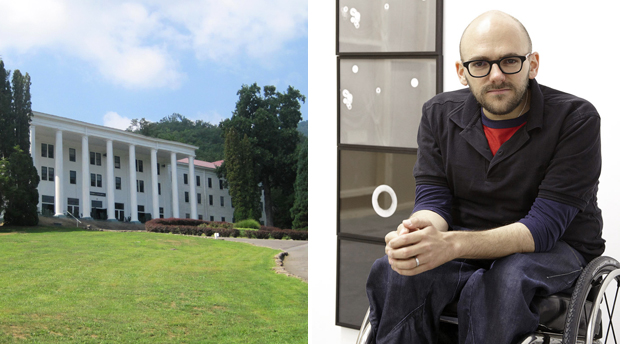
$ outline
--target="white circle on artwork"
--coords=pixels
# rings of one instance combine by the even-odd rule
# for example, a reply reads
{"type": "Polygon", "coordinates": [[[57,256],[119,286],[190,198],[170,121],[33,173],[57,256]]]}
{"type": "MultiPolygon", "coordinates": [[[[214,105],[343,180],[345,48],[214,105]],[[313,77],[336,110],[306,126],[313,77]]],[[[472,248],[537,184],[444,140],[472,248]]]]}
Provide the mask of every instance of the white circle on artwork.
{"type": "Polygon", "coordinates": [[[419,80],[416,78],[412,78],[411,82],[411,86],[415,88],[418,87],[419,83],[419,80]]]}
{"type": "Polygon", "coordinates": [[[394,191],[390,186],[386,185],[379,185],[374,191],[372,197],[372,202],[373,208],[378,215],[385,218],[392,216],[396,210],[397,204],[397,199],[396,195],[394,191]],[[378,197],[382,192],[386,192],[390,195],[392,202],[391,206],[387,210],[380,207],[378,203],[378,197]]]}
{"type": "Polygon", "coordinates": [[[387,10],[389,9],[389,4],[386,3],[384,6],[384,9],[387,10]]]}
{"type": "Polygon", "coordinates": [[[358,73],[359,69],[360,68],[356,65],[353,65],[352,68],[352,72],[354,73],[358,73]]]}
{"type": "Polygon", "coordinates": [[[379,94],[381,93],[381,88],[379,87],[376,88],[376,93],[379,94]]]}

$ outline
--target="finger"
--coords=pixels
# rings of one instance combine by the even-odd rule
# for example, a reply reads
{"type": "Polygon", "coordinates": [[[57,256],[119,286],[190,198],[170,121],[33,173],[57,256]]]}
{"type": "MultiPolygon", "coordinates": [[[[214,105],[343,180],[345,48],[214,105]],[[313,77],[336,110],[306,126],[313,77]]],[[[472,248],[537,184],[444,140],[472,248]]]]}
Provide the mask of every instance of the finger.
{"type": "Polygon", "coordinates": [[[406,226],[410,228],[414,228],[421,229],[427,227],[432,226],[432,224],[428,219],[424,218],[417,217],[413,217],[409,219],[408,218],[408,223],[406,226]]]}
{"type": "Polygon", "coordinates": [[[396,231],[390,231],[385,237],[385,241],[386,245],[389,244],[390,241],[399,236],[398,232],[396,231]]]}
{"type": "Polygon", "coordinates": [[[387,242],[387,246],[393,249],[399,249],[407,246],[414,245],[418,243],[422,240],[424,231],[414,231],[414,232],[401,235],[392,238],[387,242]]]}

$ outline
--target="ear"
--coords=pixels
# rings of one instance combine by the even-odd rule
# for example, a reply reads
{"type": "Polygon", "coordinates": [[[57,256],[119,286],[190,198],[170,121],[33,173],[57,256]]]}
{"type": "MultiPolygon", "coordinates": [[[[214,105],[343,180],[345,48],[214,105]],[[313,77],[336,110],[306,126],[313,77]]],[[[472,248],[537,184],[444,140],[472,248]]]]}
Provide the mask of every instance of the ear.
{"type": "Polygon", "coordinates": [[[530,62],[529,79],[533,79],[537,76],[538,72],[539,64],[539,53],[537,52],[533,52],[531,56],[529,58],[530,62]]]}
{"type": "Polygon", "coordinates": [[[455,63],[457,75],[459,79],[459,80],[463,86],[467,86],[468,84],[467,79],[465,73],[467,73],[466,68],[465,68],[460,60],[459,60],[455,63]]]}

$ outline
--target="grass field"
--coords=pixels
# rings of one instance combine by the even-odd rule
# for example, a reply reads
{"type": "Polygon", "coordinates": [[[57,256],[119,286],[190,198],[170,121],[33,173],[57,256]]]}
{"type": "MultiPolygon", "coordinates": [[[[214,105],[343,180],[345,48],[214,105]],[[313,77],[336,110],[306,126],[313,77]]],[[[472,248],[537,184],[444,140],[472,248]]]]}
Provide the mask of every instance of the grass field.
{"type": "Polygon", "coordinates": [[[270,269],[275,266],[273,258],[279,251],[245,244],[203,238],[141,232],[101,232],[39,227],[35,229],[0,229],[0,343],[261,343],[307,343],[307,284],[295,278],[277,274],[270,269]]]}

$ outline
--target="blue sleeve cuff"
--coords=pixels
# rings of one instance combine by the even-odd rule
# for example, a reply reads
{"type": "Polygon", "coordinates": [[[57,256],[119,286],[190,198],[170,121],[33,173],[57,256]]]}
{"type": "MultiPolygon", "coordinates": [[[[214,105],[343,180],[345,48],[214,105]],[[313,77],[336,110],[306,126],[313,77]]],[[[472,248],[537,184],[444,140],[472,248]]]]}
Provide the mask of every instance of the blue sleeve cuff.
{"type": "Polygon", "coordinates": [[[550,250],[554,247],[556,242],[561,238],[564,232],[579,211],[576,207],[543,198],[536,198],[529,213],[522,219],[518,221],[526,226],[530,231],[533,237],[535,244],[535,252],[545,252],[550,250]]]}
{"type": "Polygon", "coordinates": [[[443,186],[439,186],[424,184],[426,185],[416,185],[415,205],[412,213],[422,210],[427,210],[435,212],[443,218],[451,228],[452,225],[452,218],[451,214],[452,202],[452,195],[449,188],[443,186]]]}

